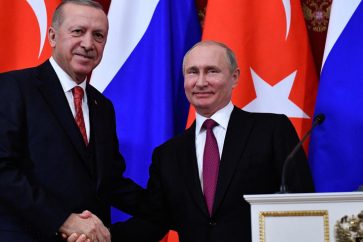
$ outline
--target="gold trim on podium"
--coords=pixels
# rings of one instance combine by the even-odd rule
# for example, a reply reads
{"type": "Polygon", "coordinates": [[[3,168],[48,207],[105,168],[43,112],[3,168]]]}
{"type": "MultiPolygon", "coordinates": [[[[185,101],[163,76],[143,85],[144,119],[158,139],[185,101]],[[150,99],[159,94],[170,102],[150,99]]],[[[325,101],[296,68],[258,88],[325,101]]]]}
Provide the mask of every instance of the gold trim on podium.
{"type": "Polygon", "coordinates": [[[265,217],[282,217],[301,216],[321,216],[323,217],[324,229],[324,242],[329,242],[329,228],[328,211],[326,210],[299,210],[295,211],[270,211],[260,212],[259,217],[259,228],[260,242],[265,242],[265,217]]]}

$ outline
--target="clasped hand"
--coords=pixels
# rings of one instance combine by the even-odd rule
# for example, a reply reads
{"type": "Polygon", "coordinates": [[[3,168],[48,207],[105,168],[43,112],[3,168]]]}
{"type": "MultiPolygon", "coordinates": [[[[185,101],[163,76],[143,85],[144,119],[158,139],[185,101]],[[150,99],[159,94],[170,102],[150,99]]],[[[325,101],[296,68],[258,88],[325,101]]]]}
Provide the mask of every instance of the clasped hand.
{"type": "Polygon", "coordinates": [[[111,236],[109,231],[98,217],[87,210],[79,214],[72,213],[67,219],[61,227],[59,231],[64,239],[67,239],[67,242],[111,242],[111,236]]]}

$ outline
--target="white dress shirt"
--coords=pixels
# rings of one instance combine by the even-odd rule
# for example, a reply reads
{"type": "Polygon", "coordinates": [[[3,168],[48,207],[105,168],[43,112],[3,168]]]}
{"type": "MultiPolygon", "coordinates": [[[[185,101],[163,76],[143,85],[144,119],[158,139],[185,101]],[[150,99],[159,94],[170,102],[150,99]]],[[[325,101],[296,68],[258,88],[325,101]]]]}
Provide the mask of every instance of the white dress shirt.
{"type": "MultiPolygon", "coordinates": [[[[222,154],[224,142],[229,121],[232,112],[234,107],[230,101],[226,106],[218,111],[209,118],[214,120],[218,125],[213,128],[213,132],[216,138],[218,146],[220,158],[222,154]]],[[[196,113],[196,121],[195,140],[197,160],[198,165],[199,177],[201,184],[203,190],[203,159],[204,149],[206,137],[206,130],[202,128],[203,123],[208,118],[200,115],[201,114],[196,113]]]]}
{"type": "Polygon", "coordinates": [[[74,118],[76,115],[72,90],[75,86],[79,86],[83,89],[84,93],[82,104],[83,115],[84,119],[87,136],[87,137],[89,141],[90,135],[90,131],[89,112],[88,103],[87,105],[86,84],[87,80],[85,79],[82,83],[78,84],[72,80],[72,78],[57,64],[55,60],[51,56],[50,61],[50,62],[56,73],[59,79],[66,97],[74,118]]]}

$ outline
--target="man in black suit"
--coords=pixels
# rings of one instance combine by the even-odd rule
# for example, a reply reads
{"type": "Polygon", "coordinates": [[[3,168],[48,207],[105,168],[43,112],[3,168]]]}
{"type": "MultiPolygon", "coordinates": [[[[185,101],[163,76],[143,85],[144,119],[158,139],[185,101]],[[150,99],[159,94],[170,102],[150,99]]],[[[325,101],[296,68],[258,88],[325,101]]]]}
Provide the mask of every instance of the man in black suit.
{"type": "MultiPolygon", "coordinates": [[[[189,101],[196,108],[196,122],[182,134],[168,141],[154,150],[148,185],[148,190],[150,194],[152,211],[157,211],[154,218],[159,218],[159,222],[164,223],[164,230],[172,229],[177,231],[181,242],[251,242],[250,211],[249,205],[243,198],[243,194],[267,194],[279,191],[281,172],[284,161],[299,140],[294,128],[285,115],[245,112],[231,104],[232,89],[237,85],[240,71],[233,52],[223,44],[211,41],[205,41],[197,44],[188,51],[184,58],[183,68],[185,93],[189,101]],[[213,155],[205,147],[213,146],[204,127],[204,121],[212,119],[216,123],[212,133],[216,140],[217,149],[213,155]],[[209,164],[203,156],[207,154],[212,161],[217,155],[218,165],[214,171],[209,170],[214,166],[209,164]],[[214,177],[205,175],[214,172],[214,177]]],[[[300,149],[288,169],[287,183],[291,192],[313,192],[314,188],[309,168],[304,151],[300,149]]],[[[119,231],[127,230],[131,233],[134,228],[145,231],[155,225],[155,219],[147,227],[148,221],[133,218],[126,224],[116,225],[114,229],[119,231]]],[[[130,236],[129,241],[150,241],[159,239],[154,237],[151,230],[150,234],[139,232],[139,239],[132,239],[135,235],[130,236]]]]}
{"type": "Polygon", "coordinates": [[[115,116],[113,106],[109,100],[87,83],[87,76],[98,65],[101,60],[108,33],[108,20],[100,4],[91,0],[68,0],[61,3],[56,10],[49,31],[49,39],[52,50],[52,56],[49,60],[37,67],[0,74],[0,241],[14,242],[56,241],[61,240],[57,233],[67,236],[72,235],[78,241],[110,241],[110,234],[106,227],[110,225],[110,204],[130,213],[135,212],[136,205],[143,193],[143,189],[128,179],[121,177],[126,167],[120,152],[116,132],[115,116]]]}

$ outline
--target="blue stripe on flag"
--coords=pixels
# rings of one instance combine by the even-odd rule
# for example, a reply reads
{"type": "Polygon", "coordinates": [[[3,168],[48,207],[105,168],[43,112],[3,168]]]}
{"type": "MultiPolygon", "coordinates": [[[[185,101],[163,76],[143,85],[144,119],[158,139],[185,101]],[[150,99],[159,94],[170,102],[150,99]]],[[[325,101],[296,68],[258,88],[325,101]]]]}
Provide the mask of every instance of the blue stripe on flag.
{"type": "MultiPolygon", "coordinates": [[[[317,99],[315,113],[323,113],[327,116],[325,122],[314,130],[311,139],[309,154],[310,161],[312,166],[314,179],[317,192],[325,192],[348,191],[356,190],[359,185],[363,184],[363,110],[363,20],[363,4],[360,3],[330,52],[326,60],[322,70],[317,99]]],[[[344,11],[344,8],[337,10],[344,11]]],[[[334,26],[329,26],[329,28],[334,28],[334,26]]],[[[332,15],[331,18],[336,17],[332,15]]]]}
{"type": "MultiPolygon", "coordinates": [[[[201,38],[200,28],[193,0],[176,1],[170,0],[160,0],[148,28],[139,43],[103,93],[113,102],[116,112],[118,137],[120,142],[120,151],[124,156],[127,164],[126,175],[141,185],[145,185],[148,178],[148,170],[151,160],[152,150],[158,145],[185,129],[189,106],[184,93],[182,70],[182,58],[186,51],[201,38]]],[[[122,218],[113,212],[113,221],[122,219],[122,218]]]]}

